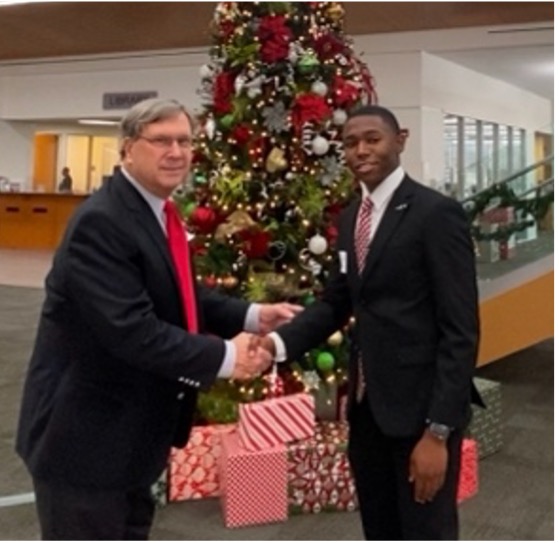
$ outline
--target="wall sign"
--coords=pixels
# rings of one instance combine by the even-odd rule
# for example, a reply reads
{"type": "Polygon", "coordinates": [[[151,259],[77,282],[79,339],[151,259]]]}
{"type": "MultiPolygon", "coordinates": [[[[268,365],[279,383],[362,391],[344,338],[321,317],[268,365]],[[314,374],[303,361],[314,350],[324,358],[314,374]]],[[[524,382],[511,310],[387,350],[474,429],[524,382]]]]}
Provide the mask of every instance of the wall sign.
{"type": "Polygon", "coordinates": [[[142,91],[138,92],[103,93],[103,110],[128,109],[137,103],[145,99],[152,98],[156,98],[159,94],[155,91],[142,91]]]}

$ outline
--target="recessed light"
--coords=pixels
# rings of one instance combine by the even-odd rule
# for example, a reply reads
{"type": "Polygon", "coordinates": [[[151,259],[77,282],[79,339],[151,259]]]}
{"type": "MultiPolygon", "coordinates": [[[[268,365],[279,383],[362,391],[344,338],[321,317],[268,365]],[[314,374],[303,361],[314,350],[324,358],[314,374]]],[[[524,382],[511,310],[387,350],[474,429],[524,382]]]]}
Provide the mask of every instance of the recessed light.
{"type": "Polygon", "coordinates": [[[79,124],[88,125],[110,126],[115,126],[119,124],[119,121],[106,120],[100,119],[79,119],[78,122],[79,124]]]}

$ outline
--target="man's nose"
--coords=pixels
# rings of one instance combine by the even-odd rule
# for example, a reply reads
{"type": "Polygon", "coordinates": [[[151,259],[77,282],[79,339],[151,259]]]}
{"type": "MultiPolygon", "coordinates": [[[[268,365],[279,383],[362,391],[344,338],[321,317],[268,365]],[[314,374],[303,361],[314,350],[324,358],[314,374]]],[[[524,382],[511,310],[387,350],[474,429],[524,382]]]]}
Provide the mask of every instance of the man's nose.
{"type": "Polygon", "coordinates": [[[358,141],[356,149],[357,154],[360,155],[365,155],[369,153],[369,147],[365,141],[358,141]]]}
{"type": "Polygon", "coordinates": [[[179,142],[175,139],[173,139],[169,147],[168,148],[168,154],[169,154],[173,156],[183,156],[184,152],[184,148],[180,146],[179,142]]]}

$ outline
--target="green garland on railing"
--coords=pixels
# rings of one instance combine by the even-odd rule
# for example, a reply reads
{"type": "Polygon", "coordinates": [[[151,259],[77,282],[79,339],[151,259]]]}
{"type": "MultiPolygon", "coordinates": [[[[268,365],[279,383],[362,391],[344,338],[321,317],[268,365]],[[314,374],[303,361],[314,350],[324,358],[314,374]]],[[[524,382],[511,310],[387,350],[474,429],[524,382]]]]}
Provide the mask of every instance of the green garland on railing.
{"type": "Polygon", "coordinates": [[[481,241],[493,240],[500,241],[506,241],[515,233],[521,232],[545,217],[554,199],[554,190],[542,195],[543,189],[536,189],[536,194],[534,198],[518,198],[512,189],[503,183],[497,183],[465,203],[464,207],[472,226],[472,234],[475,239],[481,241]],[[516,220],[509,224],[499,224],[494,232],[483,232],[478,220],[483,213],[494,207],[503,208],[513,207],[514,211],[514,217],[520,217],[516,220]]]}

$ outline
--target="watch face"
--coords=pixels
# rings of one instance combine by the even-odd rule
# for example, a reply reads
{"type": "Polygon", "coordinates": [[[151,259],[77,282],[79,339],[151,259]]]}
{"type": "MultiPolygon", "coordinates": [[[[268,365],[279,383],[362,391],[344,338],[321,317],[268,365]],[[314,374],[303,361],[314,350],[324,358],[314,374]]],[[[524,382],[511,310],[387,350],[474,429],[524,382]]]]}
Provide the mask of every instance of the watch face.
{"type": "Polygon", "coordinates": [[[449,437],[450,433],[450,428],[444,424],[431,423],[429,426],[429,431],[439,439],[445,440],[449,437]]]}

